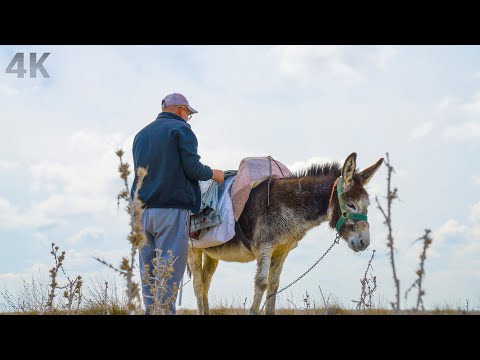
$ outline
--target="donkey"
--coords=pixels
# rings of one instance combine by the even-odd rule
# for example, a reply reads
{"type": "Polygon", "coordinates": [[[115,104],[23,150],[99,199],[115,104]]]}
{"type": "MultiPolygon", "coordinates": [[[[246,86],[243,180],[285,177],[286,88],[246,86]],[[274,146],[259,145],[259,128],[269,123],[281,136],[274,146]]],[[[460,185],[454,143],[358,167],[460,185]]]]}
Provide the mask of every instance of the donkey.
{"type": "Polygon", "coordinates": [[[208,293],[212,278],[219,261],[246,262],[257,260],[257,267],[254,282],[254,297],[249,314],[258,314],[263,294],[267,290],[266,314],[275,314],[276,296],[268,296],[277,292],[283,264],[290,251],[296,247],[307,231],[327,221],[331,228],[337,229],[338,235],[345,240],[350,248],[355,252],[365,250],[370,244],[369,227],[366,214],[369,203],[368,194],[364,188],[383,162],[382,157],[373,165],[359,172],[356,171],[356,152],[347,157],[342,168],[338,163],[315,164],[286,178],[272,179],[270,186],[270,203],[267,207],[267,180],[251,190],[250,196],[238,221],[250,246],[251,251],[243,244],[238,234],[223,245],[200,249],[189,247],[188,254],[188,265],[193,277],[194,292],[197,300],[198,315],[209,314],[208,293]],[[337,197],[333,194],[337,187],[337,197]]]}

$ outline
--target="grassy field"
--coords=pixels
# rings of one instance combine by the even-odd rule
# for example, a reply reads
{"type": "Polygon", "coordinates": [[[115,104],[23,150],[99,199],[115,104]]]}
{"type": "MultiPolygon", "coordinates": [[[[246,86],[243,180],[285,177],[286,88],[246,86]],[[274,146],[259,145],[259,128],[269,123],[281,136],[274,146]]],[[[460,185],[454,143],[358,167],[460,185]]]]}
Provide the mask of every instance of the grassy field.
{"type": "MultiPolygon", "coordinates": [[[[72,301],[69,292],[58,287],[52,288],[52,284],[46,279],[33,279],[29,282],[24,282],[22,287],[12,291],[6,290],[0,290],[0,315],[129,315],[128,302],[122,278],[115,276],[107,275],[100,278],[86,279],[81,291],[72,301]]],[[[364,302],[362,308],[352,303],[346,304],[339,301],[331,293],[325,298],[318,299],[306,293],[301,295],[291,294],[277,302],[276,315],[283,315],[480,315],[478,303],[473,304],[467,300],[464,304],[444,304],[425,310],[404,309],[399,311],[391,310],[386,300],[381,301],[374,295],[372,301],[364,302]]],[[[210,315],[248,315],[250,304],[246,299],[210,299],[210,315]]],[[[177,315],[196,315],[196,308],[177,307],[177,315]]],[[[139,302],[136,302],[137,314],[143,314],[139,302]]]]}
{"type": "MultiPolygon", "coordinates": [[[[469,310],[447,306],[435,308],[430,310],[417,311],[413,309],[396,311],[391,309],[381,308],[358,310],[352,308],[348,309],[338,305],[332,305],[327,308],[322,307],[306,309],[289,307],[276,309],[276,315],[378,315],[480,315],[480,311],[475,309],[469,310]]],[[[90,305],[81,306],[80,308],[70,312],[71,315],[128,315],[127,304],[109,303],[96,303],[90,302],[90,305]]],[[[70,315],[67,310],[60,308],[56,308],[50,311],[39,311],[38,309],[18,308],[17,309],[9,308],[13,311],[0,311],[0,315],[70,315]]],[[[248,315],[248,307],[243,308],[231,305],[223,305],[220,303],[210,309],[211,315],[248,315]]],[[[177,315],[196,315],[196,309],[177,308],[177,315]]]]}
{"type": "MultiPolygon", "coordinates": [[[[437,309],[425,311],[403,310],[397,312],[387,309],[356,310],[337,308],[329,308],[327,312],[323,308],[306,310],[300,309],[277,309],[276,315],[305,315],[309,316],[316,315],[480,315],[480,311],[467,311],[459,309],[437,309]]],[[[101,308],[92,308],[88,309],[82,309],[74,315],[128,315],[127,308],[113,308],[108,310],[108,312],[101,308]]],[[[248,315],[248,311],[240,308],[213,308],[210,315],[248,315]]],[[[0,313],[0,315],[39,315],[38,311],[29,311],[25,312],[8,312],[0,313]]],[[[176,315],[196,315],[196,309],[179,309],[176,315]]],[[[67,312],[63,310],[55,310],[51,312],[44,312],[43,315],[67,315],[67,312]]]]}

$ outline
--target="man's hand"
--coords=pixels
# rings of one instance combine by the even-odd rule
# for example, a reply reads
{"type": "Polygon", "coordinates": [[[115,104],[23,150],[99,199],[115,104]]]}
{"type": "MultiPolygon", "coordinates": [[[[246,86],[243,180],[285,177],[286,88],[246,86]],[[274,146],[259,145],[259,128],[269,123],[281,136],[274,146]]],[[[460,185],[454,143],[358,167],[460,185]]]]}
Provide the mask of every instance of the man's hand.
{"type": "Polygon", "coordinates": [[[214,169],[213,170],[213,174],[212,179],[220,183],[224,182],[224,172],[222,170],[214,169]]]}

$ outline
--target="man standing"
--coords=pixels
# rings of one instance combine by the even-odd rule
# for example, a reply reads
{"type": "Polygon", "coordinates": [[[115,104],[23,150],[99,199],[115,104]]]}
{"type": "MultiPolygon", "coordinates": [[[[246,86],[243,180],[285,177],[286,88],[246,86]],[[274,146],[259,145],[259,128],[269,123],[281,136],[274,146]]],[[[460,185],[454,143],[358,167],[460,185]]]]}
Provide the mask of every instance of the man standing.
{"type": "Polygon", "coordinates": [[[137,181],[136,171],[138,167],[147,168],[148,173],[139,192],[139,197],[144,203],[143,225],[147,243],[139,251],[139,261],[142,280],[142,291],[146,314],[150,313],[150,306],[153,302],[149,284],[144,282],[144,273],[145,265],[149,265],[150,277],[152,277],[153,261],[156,255],[155,249],[161,250],[161,256],[168,259],[167,251],[172,250],[174,261],[174,271],[167,283],[167,292],[161,300],[162,304],[170,298],[169,309],[172,314],[176,314],[175,300],[180,283],[186,267],[187,260],[190,210],[194,214],[200,210],[201,195],[198,181],[212,179],[218,182],[224,182],[224,174],[222,170],[212,169],[199,161],[200,157],[197,153],[198,141],[188,122],[197,111],[190,106],[187,100],[182,94],[174,93],[165,97],[162,101],[162,111],[155,120],[140,131],[135,137],[133,144],[133,156],[135,177],[131,192],[132,199],[137,181]]]}

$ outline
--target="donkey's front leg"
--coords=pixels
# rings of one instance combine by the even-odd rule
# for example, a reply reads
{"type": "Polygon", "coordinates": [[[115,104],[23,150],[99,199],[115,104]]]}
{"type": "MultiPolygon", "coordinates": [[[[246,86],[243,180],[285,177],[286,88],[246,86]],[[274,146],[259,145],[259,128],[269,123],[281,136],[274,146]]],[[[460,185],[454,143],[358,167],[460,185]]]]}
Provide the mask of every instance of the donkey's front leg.
{"type": "Polygon", "coordinates": [[[274,295],[277,291],[279,286],[280,276],[284,262],[288,254],[289,250],[282,253],[276,254],[272,257],[272,261],[269,274],[268,285],[266,299],[268,299],[266,306],[266,315],[274,315],[275,313],[276,295],[274,295]]]}
{"type": "Polygon", "coordinates": [[[268,282],[268,276],[271,260],[272,252],[272,248],[266,246],[260,249],[259,254],[257,258],[257,268],[255,278],[255,290],[254,297],[252,305],[250,309],[250,314],[259,314],[259,310],[260,304],[268,282]]]}

